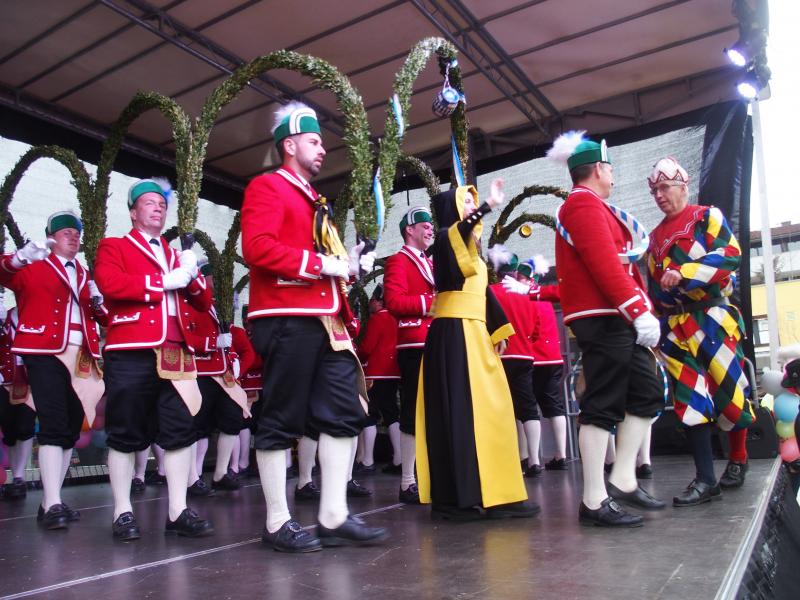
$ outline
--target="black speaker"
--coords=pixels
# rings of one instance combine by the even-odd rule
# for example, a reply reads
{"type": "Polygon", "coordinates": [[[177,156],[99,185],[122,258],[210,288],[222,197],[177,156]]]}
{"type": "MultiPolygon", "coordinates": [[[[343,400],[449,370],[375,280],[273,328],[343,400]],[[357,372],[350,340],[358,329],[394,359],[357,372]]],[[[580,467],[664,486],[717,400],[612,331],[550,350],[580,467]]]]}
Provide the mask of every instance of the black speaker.
{"type": "MultiPolygon", "coordinates": [[[[749,458],[758,459],[770,459],[778,456],[779,450],[779,442],[775,428],[775,423],[772,413],[766,408],[760,407],[755,409],[756,422],[748,428],[747,433],[746,445],[749,458]]],[[[727,457],[729,452],[729,446],[727,436],[724,432],[720,432],[719,439],[724,455],[727,457]]]]}
{"type": "Polygon", "coordinates": [[[665,410],[652,426],[651,451],[652,455],[663,455],[690,454],[691,450],[686,433],[685,427],[681,423],[673,410],[665,410]]]}

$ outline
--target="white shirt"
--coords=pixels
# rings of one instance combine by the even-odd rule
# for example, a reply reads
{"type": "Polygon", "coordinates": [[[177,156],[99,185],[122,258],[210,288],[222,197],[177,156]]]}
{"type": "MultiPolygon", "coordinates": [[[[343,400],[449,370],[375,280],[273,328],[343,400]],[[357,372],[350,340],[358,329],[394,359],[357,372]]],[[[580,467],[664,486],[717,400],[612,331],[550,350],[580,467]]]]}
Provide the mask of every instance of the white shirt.
{"type": "MultiPolygon", "coordinates": [[[[151,237],[150,235],[140,231],[143,236],[148,242],[164,272],[166,273],[170,272],[165,253],[160,241],[160,237],[151,237]],[[158,243],[151,243],[153,239],[158,243]]],[[[177,301],[175,291],[165,291],[164,294],[166,296],[167,304],[167,312],[169,316],[177,316],[177,301]]]]}
{"type": "MultiPolygon", "coordinates": [[[[72,299],[70,317],[69,322],[73,324],[82,324],[82,317],[78,300],[79,296],[77,274],[76,259],[68,259],[56,254],[56,256],[61,263],[67,273],[72,291],[72,299]],[[67,263],[71,263],[69,267],[67,263]]],[[[83,334],[81,331],[69,330],[69,345],[82,345],[83,341],[83,334]]]]}

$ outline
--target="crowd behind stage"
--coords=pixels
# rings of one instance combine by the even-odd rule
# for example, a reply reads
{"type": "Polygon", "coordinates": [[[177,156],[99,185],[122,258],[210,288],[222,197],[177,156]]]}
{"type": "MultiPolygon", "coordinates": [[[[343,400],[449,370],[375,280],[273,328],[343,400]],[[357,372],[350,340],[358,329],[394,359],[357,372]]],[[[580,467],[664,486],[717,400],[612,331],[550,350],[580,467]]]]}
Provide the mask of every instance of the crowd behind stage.
{"type": "Polygon", "coordinates": [[[347,250],[333,225],[330,207],[309,183],[321,170],[326,153],[315,112],[294,101],[277,112],[272,132],[283,166],[253,179],[245,191],[241,214],[243,255],[250,269],[250,296],[241,328],[222,323],[214,307],[213,275],[192,250],[174,250],[162,235],[172,196],[156,179],[135,181],[126,199],[133,228],[125,236],[101,240],[92,274],[77,259],[83,223],[70,210],[49,216],[44,241],[33,241],[0,259],[0,284],[16,296],[2,331],[1,425],[13,477],[3,488],[6,502],[24,497],[35,430],[43,494],[37,521],[45,531],[79,527],[80,514],[61,499],[61,489],[76,441],[98,418],[104,420],[113,511],[111,538],[122,543],[154,533],[140,529],[130,498],[150,485],[165,484],[169,495],[165,533],[189,537],[212,535],[215,525],[187,505],[187,497],[230,493],[248,476],[259,478],[268,510],[260,527],[264,546],[285,552],[307,553],[328,546],[378,544],[391,533],[349,513],[348,497],[372,495],[367,479],[379,470],[398,477],[398,502],[428,506],[433,518],[451,521],[534,517],[541,508],[527,498],[525,478],[557,477],[572,467],[566,456],[567,420],[561,386],[564,365],[553,303],[559,306],[581,352],[585,386],[578,419],[583,491],[578,507],[547,507],[576,512],[581,524],[611,528],[643,526],[641,511],[662,510],[667,503],[651,495],[638,481],[655,477],[650,460],[650,428],[669,400],[687,429],[697,474],[671,501],[680,508],[723,499],[722,489],[741,487],[747,474],[746,431],[754,419],[741,344],[744,328],[738,308],[730,302],[741,250],[723,214],[716,207],[689,203],[687,171],[672,157],[653,157],[653,171],[642,178],[664,218],[649,235],[634,216],[612,204],[614,173],[607,147],[573,131],[559,138],[548,155],[566,167],[574,187],[557,214],[556,284],[540,285],[550,266],[540,257],[521,259],[500,248],[481,248],[482,218],[505,203],[502,180],[493,181],[484,202],[473,185],[458,185],[407,211],[399,224],[404,244],[385,260],[383,279],[373,290],[364,331],[347,301],[347,286],[373,269],[376,256],[361,243],[347,250]],[[290,515],[286,481],[297,477],[290,490],[296,501],[318,502],[317,528],[305,529],[290,515]],[[719,479],[714,470],[710,435],[716,426],[727,432],[731,448],[727,466],[719,479]],[[392,460],[378,467],[374,451],[378,427],[386,428],[392,460]],[[546,418],[554,433],[555,453],[541,459],[541,421],[546,418]],[[214,470],[207,478],[202,471],[211,436],[217,437],[214,470]],[[158,469],[144,472],[151,451],[158,469]]]}

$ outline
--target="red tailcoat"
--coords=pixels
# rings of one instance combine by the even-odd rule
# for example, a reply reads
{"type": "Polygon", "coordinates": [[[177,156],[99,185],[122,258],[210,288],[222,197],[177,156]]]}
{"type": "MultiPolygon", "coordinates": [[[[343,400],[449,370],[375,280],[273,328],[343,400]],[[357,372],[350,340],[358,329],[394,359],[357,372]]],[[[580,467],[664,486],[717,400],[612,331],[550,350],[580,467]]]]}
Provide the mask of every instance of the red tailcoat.
{"type": "Polygon", "coordinates": [[[571,236],[574,246],[567,243],[560,234],[556,236],[556,263],[565,323],[581,318],[601,316],[621,316],[629,322],[652,309],[641,274],[635,264],[622,265],[617,254],[629,250],[632,239],[628,230],[616,217],[603,199],[586,187],[576,185],[560,210],[559,217],[562,225],[571,236]]]}
{"type": "MultiPolygon", "coordinates": [[[[177,320],[189,350],[195,351],[186,334],[189,320],[189,304],[199,311],[209,311],[212,296],[203,276],[199,275],[184,289],[164,292],[162,278],[165,273],[145,237],[134,229],[123,237],[102,239],[98,248],[95,270],[96,281],[110,313],[105,350],[137,350],[159,347],[165,342],[167,331],[167,294],[174,294],[176,299],[177,320]]],[[[160,241],[171,271],[179,266],[177,252],[161,236],[160,241]]]]}
{"type": "Polygon", "coordinates": [[[0,332],[0,382],[9,385],[13,382],[16,365],[15,356],[11,353],[14,337],[14,327],[11,315],[10,310],[0,332]]]}
{"type": "Polygon", "coordinates": [[[535,357],[534,350],[534,342],[539,336],[540,321],[537,303],[529,301],[525,296],[507,292],[502,283],[495,283],[490,286],[513,328],[515,333],[509,338],[507,347],[500,359],[517,359],[534,361],[535,357]]]}
{"type": "Polygon", "coordinates": [[[257,361],[259,364],[259,372],[261,369],[261,359],[256,353],[244,328],[232,325],[230,325],[230,332],[232,335],[232,348],[239,360],[239,366],[240,380],[251,369],[257,361]]]}
{"type": "Polygon", "coordinates": [[[366,333],[358,347],[358,355],[364,365],[365,379],[400,379],[400,373],[396,354],[397,336],[397,321],[385,308],[371,315],[367,323],[366,333]]]}
{"type": "Polygon", "coordinates": [[[533,343],[535,365],[550,365],[563,364],[563,357],[561,351],[559,329],[554,309],[551,303],[561,301],[559,285],[545,285],[530,294],[530,298],[538,307],[540,318],[539,336],[533,343]]]}
{"type": "Polygon", "coordinates": [[[217,339],[220,333],[219,319],[213,305],[208,311],[199,311],[187,304],[189,315],[186,337],[187,344],[194,347],[197,372],[199,376],[222,375],[229,369],[231,357],[227,349],[217,348],[217,339]]]}
{"type": "Polygon", "coordinates": [[[105,306],[93,309],[87,282],[89,278],[88,271],[74,258],[77,278],[78,298],[74,297],[65,268],[54,254],[50,254],[46,259],[29,264],[18,269],[12,265],[13,253],[0,258],[0,285],[7,287],[15,292],[18,309],[18,325],[12,351],[17,354],[60,354],[68,346],[71,310],[74,301],[79,303],[82,320],[83,346],[96,358],[100,357],[97,323],[107,325],[108,311],[105,306]]]}
{"type": "Polygon", "coordinates": [[[435,287],[430,260],[420,256],[418,251],[403,245],[400,251],[387,259],[384,268],[384,305],[398,321],[397,349],[424,347],[425,342],[432,318],[428,314],[431,310],[435,295],[435,287]]]}

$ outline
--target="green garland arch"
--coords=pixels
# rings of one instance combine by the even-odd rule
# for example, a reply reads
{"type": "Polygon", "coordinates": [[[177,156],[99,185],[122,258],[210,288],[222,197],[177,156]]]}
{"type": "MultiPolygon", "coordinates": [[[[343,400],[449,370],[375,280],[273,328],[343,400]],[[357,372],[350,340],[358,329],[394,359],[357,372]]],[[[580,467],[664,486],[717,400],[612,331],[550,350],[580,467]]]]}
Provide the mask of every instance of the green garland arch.
{"type": "Polygon", "coordinates": [[[552,195],[565,200],[570,193],[557,186],[534,185],[526,187],[510,201],[501,212],[495,225],[493,226],[488,245],[489,247],[503,243],[522,225],[527,222],[539,223],[555,230],[555,220],[547,214],[526,213],[514,219],[511,223],[506,223],[513,212],[520,204],[525,199],[536,196],[552,195]]]}
{"type": "Polygon", "coordinates": [[[398,163],[409,167],[413,173],[417,175],[422,181],[425,188],[428,194],[431,198],[441,192],[441,183],[439,179],[428,165],[423,161],[411,155],[401,154],[398,159],[398,163]]]}

